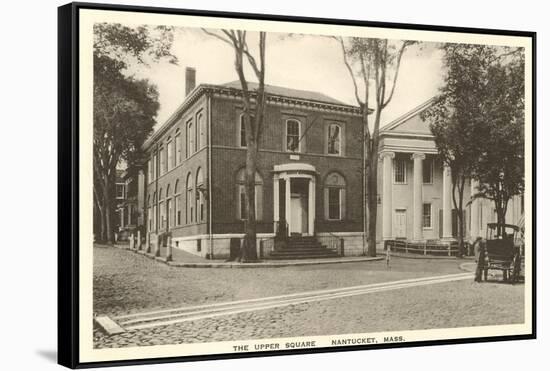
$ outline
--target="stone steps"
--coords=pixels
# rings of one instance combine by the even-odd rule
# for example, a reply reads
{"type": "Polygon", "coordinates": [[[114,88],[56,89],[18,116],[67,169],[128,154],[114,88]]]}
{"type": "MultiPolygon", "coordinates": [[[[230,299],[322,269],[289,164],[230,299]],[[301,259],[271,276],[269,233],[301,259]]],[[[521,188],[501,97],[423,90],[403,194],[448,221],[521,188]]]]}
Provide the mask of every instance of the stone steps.
{"type": "Polygon", "coordinates": [[[271,251],[269,255],[265,258],[269,259],[282,260],[305,259],[335,258],[340,255],[336,252],[328,249],[323,245],[313,236],[305,236],[301,237],[297,236],[290,236],[287,241],[287,246],[281,249],[275,251],[271,251]]]}

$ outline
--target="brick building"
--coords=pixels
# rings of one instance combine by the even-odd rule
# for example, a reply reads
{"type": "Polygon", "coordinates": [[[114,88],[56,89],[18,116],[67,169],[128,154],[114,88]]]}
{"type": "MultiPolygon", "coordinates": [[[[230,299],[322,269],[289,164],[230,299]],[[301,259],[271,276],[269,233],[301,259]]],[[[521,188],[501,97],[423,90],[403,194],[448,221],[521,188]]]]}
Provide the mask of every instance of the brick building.
{"type": "MultiPolygon", "coordinates": [[[[363,132],[359,107],[345,104],[320,93],[267,85],[266,112],[256,178],[256,210],[258,238],[274,237],[279,221],[287,224],[287,235],[306,236],[322,243],[336,237],[345,241],[345,255],[359,255],[365,252],[362,241],[363,197],[361,164],[363,132]]],[[[199,255],[219,258],[229,255],[230,239],[243,236],[246,214],[244,198],[244,173],[246,148],[239,81],[218,85],[201,84],[195,87],[195,70],[187,68],[186,73],[186,98],[172,116],[143,144],[149,159],[145,168],[140,175],[138,207],[143,210],[145,229],[152,237],[164,232],[170,232],[174,246],[199,255]]],[[[449,174],[435,159],[436,149],[427,125],[420,118],[419,113],[428,106],[429,102],[384,127],[381,134],[378,235],[380,240],[400,238],[418,240],[451,238],[456,231],[456,217],[450,207],[449,174]]],[[[467,232],[479,235],[482,223],[493,219],[485,209],[491,209],[488,202],[477,201],[468,217],[472,225],[467,232]]],[[[518,206],[512,206],[513,213],[520,213],[518,206]]]]}

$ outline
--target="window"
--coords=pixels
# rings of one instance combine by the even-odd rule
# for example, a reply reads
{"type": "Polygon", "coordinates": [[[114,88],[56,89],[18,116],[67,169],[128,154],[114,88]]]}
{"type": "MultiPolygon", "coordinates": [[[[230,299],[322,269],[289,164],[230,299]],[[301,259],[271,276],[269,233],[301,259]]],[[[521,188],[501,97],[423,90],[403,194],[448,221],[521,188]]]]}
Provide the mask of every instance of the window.
{"type": "Polygon", "coordinates": [[[153,213],[152,218],[153,224],[152,229],[155,230],[158,228],[157,211],[157,195],[156,191],[153,195],[153,213]]]}
{"type": "Polygon", "coordinates": [[[174,207],[175,211],[174,218],[174,222],[175,226],[177,226],[181,225],[181,198],[179,186],[179,180],[176,180],[174,191],[174,207]]]}
{"type": "Polygon", "coordinates": [[[206,145],[206,124],[202,113],[199,113],[197,117],[198,138],[197,143],[198,141],[198,149],[203,149],[206,145]]]}
{"type": "Polygon", "coordinates": [[[286,150],[293,152],[300,152],[300,122],[293,119],[291,119],[286,121],[286,150]]]}
{"type": "Polygon", "coordinates": [[[406,184],[406,161],[403,159],[394,158],[394,183],[397,184],[406,184]]]}
{"type": "Polygon", "coordinates": [[[167,216],[167,225],[168,229],[172,228],[174,225],[173,216],[172,203],[172,199],[167,199],[166,203],[166,207],[167,211],[166,210],[167,216]]]}
{"type": "Polygon", "coordinates": [[[192,223],[193,221],[193,213],[194,209],[193,204],[194,206],[193,191],[192,176],[190,172],[187,177],[186,185],[187,193],[187,197],[186,204],[187,202],[186,217],[186,223],[192,223]]]}
{"type": "Polygon", "coordinates": [[[423,228],[427,229],[431,229],[432,227],[432,207],[431,203],[424,203],[423,206],[423,228]]]}
{"type": "Polygon", "coordinates": [[[340,212],[341,202],[340,197],[341,199],[341,189],[339,188],[330,187],[329,190],[329,214],[328,219],[333,220],[340,220],[341,218],[340,212]]]}
{"type": "MultiPolygon", "coordinates": [[[[241,220],[245,220],[248,218],[247,209],[245,190],[245,169],[243,168],[238,172],[237,177],[237,218],[241,220]]],[[[261,220],[263,212],[263,181],[259,173],[256,171],[255,178],[255,212],[256,220],[261,220]]]]}
{"type": "MultiPolygon", "coordinates": [[[[241,147],[247,147],[246,134],[245,116],[246,115],[242,114],[239,117],[239,136],[238,141],[239,141],[238,145],[241,147]]],[[[254,120],[254,116],[250,116],[250,120],[254,120]]]]}
{"type": "Polygon", "coordinates": [[[166,226],[168,229],[173,226],[173,222],[172,217],[173,216],[172,209],[172,202],[170,190],[170,185],[167,186],[166,195],[166,212],[165,216],[166,220],[166,226]]]}
{"type": "Polygon", "coordinates": [[[181,136],[179,130],[179,128],[176,132],[175,139],[175,151],[176,155],[175,157],[176,165],[180,164],[182,160],[181,153],[181,136]]]}
{"type": "Polygon", "coordinates": [[[328,146],[327,150],[328,154],[341,155],[341,126],[333,123],[328,126],[327,140],[328,146]]]}
{"type": "Polygon", "coordinates": [[[153,228],[152,210],[150,206],[149,206],[147,210],[148,222],[148,229],[150,232],[153,228]]]}
{"type": "Polygon", "coordinates": [[[159,176],[162,176],[166,171],[166,162],[165,149],[163,148],[161,148],[159,154],[160,167],[160,171],[159,176]]]}
{"type": "Polygon", "coordinates": [[[343,220],[345,217],[345,187],[346,189],[345,179],[339,173],[333,172],[328,175],[325,181],[324,188],[324,199],[325,219],[330,220],[343,220]]]}
{"type": "Polygon", "coordinates": [[[197,172],[196,181],[196,187],[197,191],[196,200],[196,210],[197,214],[196,219],[199,223],[200,222],[204,221],[205,216],[204,207],[204,182],[202,170],[200,167],[197,172]]]}
{"type": "Polygon", "coordinates": [[[186,157],[190,157],[194,152],[195,146],[195,130],[194,125],[192,120],[190,120],[187,124],[187,150],[186,157]]]}
{"type": "Polygon", "coordinates": [[[165,225],[165,209],[163,200],[164,194],[162,188],[161,188],[158,194],[159,200],[158,206],[159,214],[159,218],[158,222],[157,229],[164,229],[165,225]]]}
{"type": "Polygon", "coordinates": [[[239,124],[239,146],[241,147],[245,147],[247,146],[246,137],[246,127],[244,117],[245,117],[244,114],[242,114],[240,115],[239,124]]]}
{"type": "Polygon", "coordinates": [[[155,153],[153,157],[153,161],[152,168],[153,169],[152,180],[154,180],[156,179],[158,174],[157,169],[157,154],[155,153]]]}
{"type": "Polygon", "coordinates": [[[175,167],[174,158],[174,144],[171,138],[169,136],[167,146],[167,167],[168,171],[175,167]]]}
{"type": "Polygon", "coordinates": [[[124,199],[125,197],[125,184],[123,183],[117,183],[116,186],[116,199],[124,199]]]}
{"type": "Polygon", "coordinates": [[[432,184],[433,182],[433,159],[430,158],[426,158],[428,159],[423,160],[423,168],[422,166],[423,174],[423,183],[426,184],[432,184]]]}
{"type": "Polygon", "coordinates": [[[153,179],[153,174],[152,163],[152,159],[148,160],[147,164],[148,178],[148,182],[151,182],[153,179]]]}

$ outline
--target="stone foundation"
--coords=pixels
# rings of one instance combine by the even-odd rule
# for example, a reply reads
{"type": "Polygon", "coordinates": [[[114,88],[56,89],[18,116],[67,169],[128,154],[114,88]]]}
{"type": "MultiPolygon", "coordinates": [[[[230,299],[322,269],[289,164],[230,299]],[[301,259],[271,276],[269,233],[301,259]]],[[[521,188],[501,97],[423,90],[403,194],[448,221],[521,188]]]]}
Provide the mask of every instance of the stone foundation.
{"type": "MultiPolygon", "coordinates": [[[[245,234],[219,234],[217,235],[212,235],[212,239],[207,235],[196,235],[196,236],[173,238],[172,246],[176,248],[201,257],[217,259],[225,259],[229,258],[230,252],[230,244],[231,238],[237,238],[242,239],[245,234]]],[[[336,233],[318,233],[316,236],[320,243],[327,246],[331,244],[336,244],[335,247],[340,247],[339,239],[344,238],[344,256],[361,256],[366,254],[366,249],[363,248],[363,236],[362,232],[340,232],[336,233]]],[[[257,234],[257,252],[259,257],[260,242],[262,239],[275,237],[273,233],[269,234],[257,234]]]]}

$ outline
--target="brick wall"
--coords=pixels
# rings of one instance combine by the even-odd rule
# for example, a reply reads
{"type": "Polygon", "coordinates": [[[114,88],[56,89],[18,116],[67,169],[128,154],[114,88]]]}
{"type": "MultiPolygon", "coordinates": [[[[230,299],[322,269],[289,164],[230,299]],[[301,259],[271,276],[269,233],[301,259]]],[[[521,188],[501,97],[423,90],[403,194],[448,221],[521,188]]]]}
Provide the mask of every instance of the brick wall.
{"type": "MultiPolygon", "coordinates": [[[[329,112],[321,112],[310,109],[301,109],[270,105],[266,112],[263,140],[261,144],[258,165],[263,184],[263,210],[258,226],[258,233],[273,232],[273,178],[272,171],[275,165],[295,162],[312,164],[318,172],[316,182],[316,231],[352,232],[362,230],[362,190],[361,159],[362,147],[360,141],[362,131],[359,117],[329,112]],[[327,175],[334,171],[338,172],[346,179],[346,212],[345,219],[341,221],[325,221],[324,215],[323,184],[327,175]],[[305,135],[305,145],[302,146],[299,160],[291,160],[289,152],[283,151],[285,142],[285,121],[290,118],[300,120],[303,134],[307,126],[312,124],[305,135]],[[333,156],[326,154],[326,130],[328,123],[336,121],[343,126],[343,156],[333,156]]],[[[212,104],[213,146],[212,152],[213,192],[213,233],[242,233],[244,229],[243,223],[237,219],[237,193],[236,178],[238,170],[244,167],[246,150],[238,147],[238,126],[241,107],[239,100],[215,98],[212,104]]]]}

